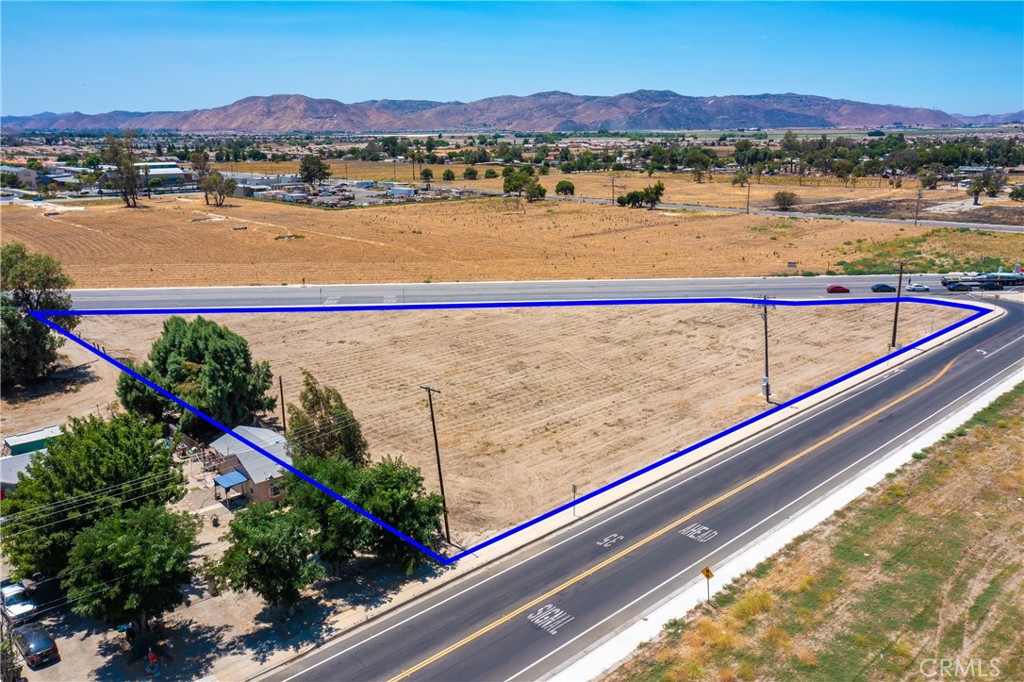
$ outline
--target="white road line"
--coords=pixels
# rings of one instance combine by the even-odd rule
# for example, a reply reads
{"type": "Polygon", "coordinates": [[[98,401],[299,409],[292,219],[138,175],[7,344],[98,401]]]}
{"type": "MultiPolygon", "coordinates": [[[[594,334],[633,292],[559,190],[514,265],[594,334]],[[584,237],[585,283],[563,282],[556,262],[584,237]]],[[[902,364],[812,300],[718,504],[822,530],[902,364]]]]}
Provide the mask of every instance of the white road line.
{"type": "MultiPolygon", "coordinates": [[[[678,578],[694,569],[706,560],[707,556],[718,552],[792,506],[831,482],[835,479],[913,431],[945,410],[946,405],[913,425],[874,450],[860,458],[788,504],[752,526],[704,557],[685,568],[593,625],[565,643],[511,676],[504,681],[509,682],[537,665],[595,629],[678,578]]],[[[1000,377],[1005,371],[971,388],[947,404],[962,400],[967,396],[1000,377]]]]}
{"type": "Polygon", "coordinates": [[[987,353],[985,357],[986,359],[1024,338],[1024,333],[1014,339],[995,350],[987,353]]]}
{"type": "Polygon", "coordinates": [[[818,416],[836,408],[864,392],[880,385],[898,375],[893,373],[860,388],[841,400],[807,414],[800,420],[714,464],[642,500],[554,544],[549,547],[518,562],[388,627],[339,651],[324,659],[286,678],[281,682],[288,682],[365,644],[475,589],[526,563],[534,560],[566,543],[571,541],[631,511],[720,466],[725,464],[768,441],[772,440],[818,416]]]}

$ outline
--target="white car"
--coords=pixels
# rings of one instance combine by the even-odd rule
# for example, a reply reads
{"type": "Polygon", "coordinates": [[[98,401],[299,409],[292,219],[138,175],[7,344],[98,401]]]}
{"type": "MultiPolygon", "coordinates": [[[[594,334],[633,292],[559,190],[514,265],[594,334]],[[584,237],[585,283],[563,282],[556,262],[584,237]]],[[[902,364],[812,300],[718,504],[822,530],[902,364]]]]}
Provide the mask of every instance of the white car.
{"type": "Polygon", "coordinates": [[[32,600],[23,584],[19,583],[13,583],[0,587],[0,598],[2,598],[2,609],[3,617],[13,624],[19,624],[31,619],[36,614],[37,604],[32,600]]]}
{"type": "Polygon", "coordinates": [[[918,283],[913,283],[906,285],[905,290],[912,292],[929,292],[930,288],[926,285],[918,283]]]}

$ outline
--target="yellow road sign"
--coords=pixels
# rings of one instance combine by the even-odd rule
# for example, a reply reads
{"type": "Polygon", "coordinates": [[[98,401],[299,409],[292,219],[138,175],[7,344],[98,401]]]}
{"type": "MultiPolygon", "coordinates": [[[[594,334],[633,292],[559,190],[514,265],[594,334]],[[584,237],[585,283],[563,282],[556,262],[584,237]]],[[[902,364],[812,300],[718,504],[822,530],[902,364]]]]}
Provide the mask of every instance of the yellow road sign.
{"type": "Polygon", "coordinates": [[[710,568],[711,567],[704,567],[701,571],[705,578],[709,580],[714,577],[714,575],[710,568]]]}

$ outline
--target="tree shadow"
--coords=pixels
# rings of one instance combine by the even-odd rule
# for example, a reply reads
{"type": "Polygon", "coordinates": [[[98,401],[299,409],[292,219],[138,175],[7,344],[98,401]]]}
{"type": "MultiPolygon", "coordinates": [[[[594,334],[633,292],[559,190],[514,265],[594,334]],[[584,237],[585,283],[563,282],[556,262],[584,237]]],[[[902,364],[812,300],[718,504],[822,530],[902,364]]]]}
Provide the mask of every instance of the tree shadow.
{"type": "Polygon", "coordinates": [[[131,645],[122,635],[106,638],[99,646],[97,652],[106,662],[92,673],[95,679],[112,682],[148,676],[145,669],[147,662],[146,657],[150,648],[158,655],[162,678],[170,680],[195,680],[208,675],[217,660],[223,656],[238,653],[242,645],[237,639],[226,638],[224,633],[231,628],[225,625],[211,626],[197,624],[192,620],[175,623],[153,633],[140,634],[131,645]]]}
{"type": "Polygon", "coordinates": [[[235,640],[248,651],[254,660],[263,663],[280,650],[298,650],[311,645],[319,647],[329,638],[340,634],[342,630],[328,622],[331,616],[352,608],[358,608],[367,611],[390,602],[401,589],[411,582],[424,582],[436,578],[450,567],[424,564],[410,574],[370,558],[360,558],[347,563],[339,574],[318,584],[314,593],[308,594],[297,603],[293,614],[289,614],[288,607],[268,605],[256,616],[257,629],[235,640]]]}
{"type": "Polygon", "coordinates": [[[11,405],[16,405],[60,393],[70,393],[78,390],[85,385],[101,379],[93,369],[93,361],[73,366],[60,368],[46,377],[24,386],[18,386],[0,385],[0,396],[11,405]]]}

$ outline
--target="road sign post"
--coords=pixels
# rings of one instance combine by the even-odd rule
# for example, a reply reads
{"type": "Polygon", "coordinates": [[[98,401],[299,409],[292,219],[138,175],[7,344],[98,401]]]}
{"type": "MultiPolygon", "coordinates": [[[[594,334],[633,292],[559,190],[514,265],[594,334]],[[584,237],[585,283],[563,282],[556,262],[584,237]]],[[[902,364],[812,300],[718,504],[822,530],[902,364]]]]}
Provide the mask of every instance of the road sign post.
{"type": "Polygon", "coordinates": [[[714,575],[710,567],[705,566],[701,571],[702,575],[706,578],[707,586],[707,603],[710,604],[710,580],[714,575]]]}

